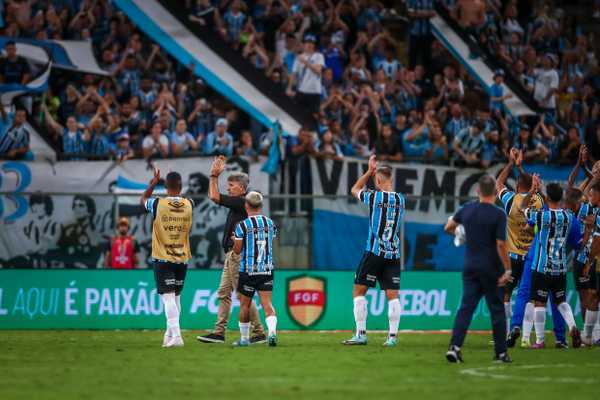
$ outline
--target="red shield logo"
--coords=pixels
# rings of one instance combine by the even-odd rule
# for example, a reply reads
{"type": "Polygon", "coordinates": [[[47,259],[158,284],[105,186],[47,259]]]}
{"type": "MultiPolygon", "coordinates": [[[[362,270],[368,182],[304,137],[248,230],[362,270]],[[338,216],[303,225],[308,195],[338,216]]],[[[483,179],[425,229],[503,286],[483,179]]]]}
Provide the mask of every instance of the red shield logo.
{"type": "Polygon", "coordinates": [[[287,299],[288,312],[292,320],[302,327],[307,328],[317,323],[324,313],[326,302],[326,281],[322,278],[305,275],[289,278],[287,281],[287,290],[288,294],[287,299]]]}

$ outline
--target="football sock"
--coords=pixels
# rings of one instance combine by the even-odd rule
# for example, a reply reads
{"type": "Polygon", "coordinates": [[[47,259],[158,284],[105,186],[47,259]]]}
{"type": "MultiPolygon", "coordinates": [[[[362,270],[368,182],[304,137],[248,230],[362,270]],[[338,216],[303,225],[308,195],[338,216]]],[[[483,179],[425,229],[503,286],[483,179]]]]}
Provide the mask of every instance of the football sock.
{"type": "Polygon", "coordinates": [[[249,337],[250,323],[248,322],[245,323],[239,322],[240,333],[241,335],[241,339],[247,341],[249,340],[249,337]]]}
{"type": "Polygon", "coordinates": [[[176,303],[179,314],[181,314],[181,297],[180,295],[176,295],[175,297],[176,299],[176,303]]]}
{"type": "Polygon", "coordinates": [[[584,326],[583,333],[584,338],[591,339],[593,334],[594,327],[597,321],[598,317],[598,311],[593,311],[588,309],[586,314],[584,326]]]}
{"type": "MultiPolygon", "coordinates": [[[[165,332],[165,336],[171,337],[172,335],[171,329],[169,327],[167,323],[167,328],[165,332]]],[[[166,311],[165,300],[164,295],[159,295],[161,299],[162,303],[163,301],[163,306],[165,310],[165,317],[166,315],[166,311]]],[[[168,322],[168,318],[166,317],[167,322],[168,322]]]]}
{"type": "Polygon", "coordinates": [[[388,308],[389,330],[389,336],[394,338],[397,334],[401,315],[401,306],[398,298],[388,301],[388,308]]]}
{"type": "Polygon", "coordinates": [[[179,314],[174,293],[167,293],[163,295],[163,299],[167,321],[167,327],[173,337],[180,337],[181,335],[179,323],[179,314]]]}
{"type": "Polygon", "coordinates": [[[357,336],[362,336],[366,335],[367,306],[367,299],[363,296],[358,296],[354,298],[354,314],[356,326],[356,332],[357,336]]]}
{"type": "Polygon", "coordinates": [[[510,332],[510,328],[512,315],[512,310],[511,303],[510,301],[504,303],[504,307],[506,320],[506,331],[507,337],[510,332]]]}
{"type": "Polygon", "coordinates": [[[545,339],[545,329],[546,315],[546,311],[545,307],[535,307],[534,312],[535,316],[534,323],[536,335],[536,343],[543,343],[545,339]]]}
{"type": "Polygon", "coordinates": [[[268,334],[269,336],[274,335],[276,335],[277,318],[275,315],[271,315],[273,316],[266,317],[266,322],[268,329],[268,334]]]}
{"type": "Polygon", "coordinates": [[[534,307],[533,303],[529,302],[526,305],[524,314],[523,325],[523,333],[522,340],[529,342],[531,332],[533,327],[534,313],[534,307]]]}
{"type": "Polygon", "coordinates": [[[567,302],[562,302],[562,303],[558,305],[558,309],[568,326],[569,330],[570,331],[573,327],[577,326],[576,325],[572,311],[572,310],[570,306],[567,302]]]}
{"type": "Polygon", "coordinates": [[[600,340],[600,311],[598,314],[598,317],[596,321],[594,326],[593,331],[592,337],[594,341],[600,340]]]}

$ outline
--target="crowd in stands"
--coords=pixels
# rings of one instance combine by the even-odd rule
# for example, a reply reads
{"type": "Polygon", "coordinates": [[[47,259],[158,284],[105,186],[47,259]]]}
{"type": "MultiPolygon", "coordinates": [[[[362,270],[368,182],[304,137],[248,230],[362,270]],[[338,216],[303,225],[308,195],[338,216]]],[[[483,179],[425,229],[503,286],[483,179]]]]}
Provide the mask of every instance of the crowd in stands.
{"type": "MultiPolygon", "coordinates": [[[[406,0],[405,9],[391,9],[402,2],[367,0],[186,0],[191,23],[211,28],[298,104],[314,113],[298,136],[286,138],[286,147],[290,156],[312,155],[335,159],[345,156],[367,157],[374,153],[384,161],[417,160],[482,168],[506,158],[509,147],[523,150],[526,161],[557,164],[575,163],[580,145],[587,143],[592,158],[600,159],[600,72],[589,34],[561,8],[548,1],[534,1],[529,15],[518,15],[517,1],[481,0],[447,0],[439,2],[481,46],[498,57],[504,67],[496,71],[490,94],[432,37],[430,19],[434,15],[433,0],[406,0]],[[508,74],[517,78],[540,106],[540,115],[517,119],[507,112],[504,102],[508,97],[504,80],[508,74]],[[404,37],[385,23],[390,15],[405,14],[408,20],[404,37]]],[[[221,98],[193,74],[194,65],[185,66],[176,62],[137,30],[135,26],[107,0],[6,1],[1,35],[39,39],[91,39],[98,61],[111,76],[104,77],[54,72],[50,90],[35,103],[33,113],[62,153],[70,159],[96,158],[173,157],[190,154],[238,154],[254,157],[268,151],[270,136],[254,121],[221,98]]],[[[5,60],[0,65],[0,76],[6,68],[14,72],[10,79],[30,79],[30,71],[23,67],[18,71],[5,60]]]]}
{"type": "MultiPolygon", "coordinates": [[[[554,7],[547,1],[531,2],[530,15],[517,15],[517,1],[444,1],[440,2],[468,33],[475,36],[480,46],[494,52],[506,67],[496,71],[491,93],[487,93],[450,55],[432,36],[429,19],[435,15],[432,1],[407,0],[408,34],[405,38],[392,35],[383,23],[389,11],[381,2],[369,0],[244,1],[236,0],[215,6],[209,1],[199,0],[190,5],[190,20],[203,26],[212,25],[222,38],[268,76],[301,106],[307,107],[316,113],[313,153],[333,157],[344,155],[367,156],[374,152],[383,160],[419,159],[446,163],[450,159],[459,165],[485,166],[506,158],[507,150],[512,146],[522,149],[528,162],[574,163],[579,146],[586,142],[590,148],[597,148],[600,141],[599,111],[600,75],[588,35],[562,8],[554,7]],[[540,115],[521,119],[512,117],[502,102],[509,97],[503,84],[506,74],[515,74],[539,106],[540,115]],[[403,65],[399,56],[404,49],[408,65],[403,65]],[[327,145],[330,136],[335,146],[327,145]],[[530,21],[523,27],[520,21],[530,21]]],[[[592,156],[599,158],[599,149],[592,156]]]]}

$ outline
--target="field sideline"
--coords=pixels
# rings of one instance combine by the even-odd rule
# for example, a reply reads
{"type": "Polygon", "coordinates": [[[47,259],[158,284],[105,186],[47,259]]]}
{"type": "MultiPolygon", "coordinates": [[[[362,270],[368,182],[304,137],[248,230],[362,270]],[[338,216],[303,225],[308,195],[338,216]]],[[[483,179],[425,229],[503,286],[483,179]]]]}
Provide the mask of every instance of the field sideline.
{"type": "Polygon", "coordinates": [[[600,349],[555,350],[550,339],[546,350],[530,350],[514,349],[511,354],[515,362],[508,366],[493,364],[488,334],[469,335],[464,351],[466,363],[459,366],[447,364],[444,355],[450,334],[400,333],[398,348],[381,348],[385,333],[370,333],[368,346],[346,348],[338,343],[349,336],[347,332],[327,333],[323,332],[281,333],[278,348],[269,348],[263,345],[246,348],[232,348],[230,342],[238,338],[237,332],[231,332],[226,345],[200,344],[194,339],[198,332],[184,331],[185,348],[161,349],[162,331],[0,331],[0,395],[0,399],[80,399],[153,398],[239,399],[391,399],[406,395],[421,399],[458,399],[471,398],[504,399],[508,397],[555,399],[592,397],[597,395],[600,382],[600,349]]]}

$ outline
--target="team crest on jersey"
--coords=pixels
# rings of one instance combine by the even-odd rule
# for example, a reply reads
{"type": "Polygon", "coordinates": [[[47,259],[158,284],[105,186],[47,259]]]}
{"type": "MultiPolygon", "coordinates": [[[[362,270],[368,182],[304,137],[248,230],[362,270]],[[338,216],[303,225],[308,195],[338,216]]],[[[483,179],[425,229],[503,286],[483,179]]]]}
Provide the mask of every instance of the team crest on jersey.
{"type": "Polygon", "coordinates": [[[323,315],[326,307],[326,280],[322,278],[305,275],[301,275],[287,279],[287,309],[291,319],[301,327],[308,328],[317,323],[323,315]]]}
{"type": "Polygon", "coordinates": [[[181,213],[185,211],[181,208],[185,207],[185,204],[176,200],[171,200],[173,201],[169,201],[168,204],[171,207],[170,212],[181,213]]]}

